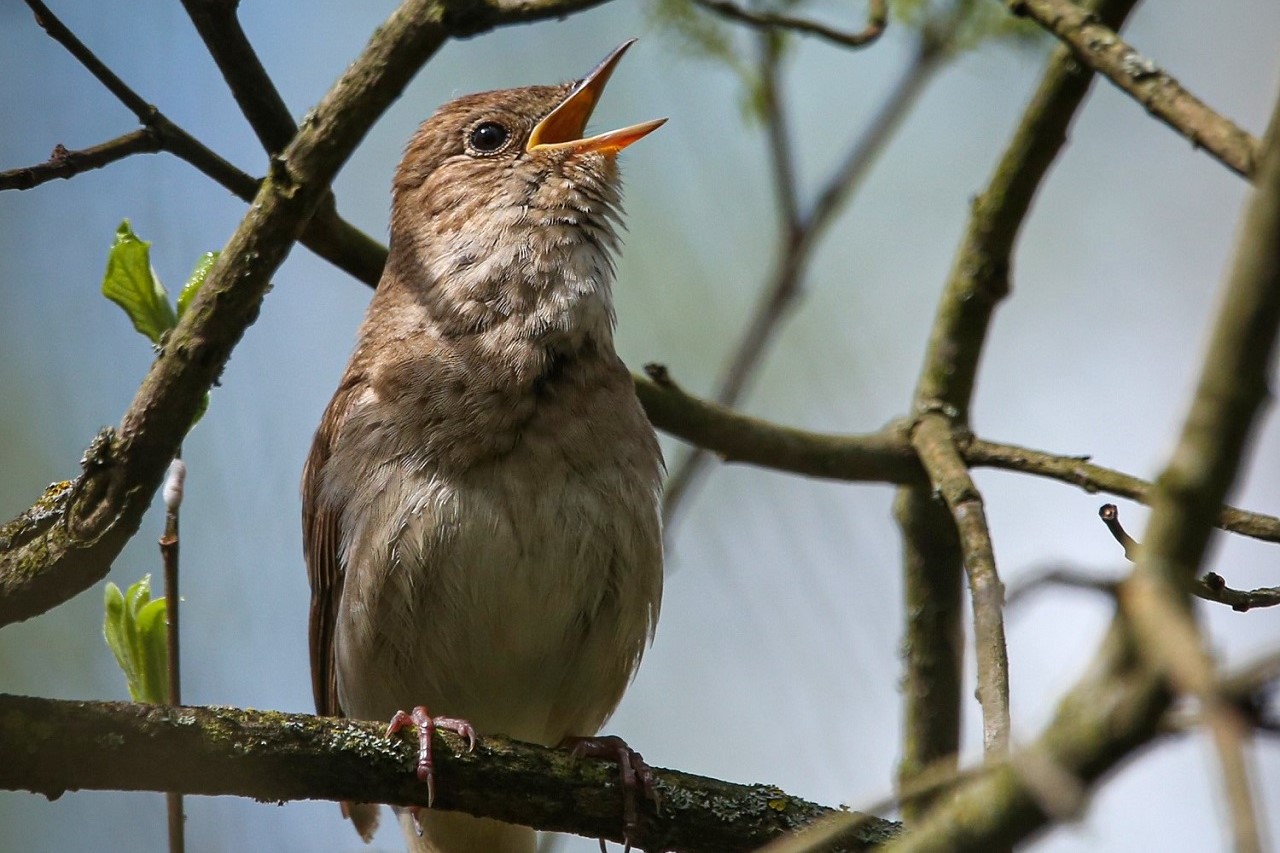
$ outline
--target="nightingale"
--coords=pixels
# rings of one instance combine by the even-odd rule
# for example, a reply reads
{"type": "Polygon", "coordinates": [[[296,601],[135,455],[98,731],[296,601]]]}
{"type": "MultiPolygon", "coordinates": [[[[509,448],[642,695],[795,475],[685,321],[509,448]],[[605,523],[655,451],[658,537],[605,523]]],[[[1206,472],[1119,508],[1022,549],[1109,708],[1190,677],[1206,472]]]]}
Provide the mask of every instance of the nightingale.
{"type": "MultiPolygon", "coordinates": [[[[417,129],[394,176],[388,262],[359,331],[355,350],[315,435],[302,482],[304,542],[311,591],[310,640],[313,692],[319,714],[393,720],[392,731],[410,719],[421,729],[420,777],[434,787],[429,745],[433,723],[473,737],[477,730],[550,746],[596,734],[619,702],[656,627],[663,579],[659,499],[663,464],[656,437],[614,346],[613,255],[618,251],[621,216],[618,153],[662,124],[664,119],[586,137],[585,125],[628,41],[579,82],[478,93],[447,103],[417,129]]],[[[451,812],[400,815],[410,850],[438,853],[534,853],[533,830],[451,812]]],[[[377,804],[343,804],[366,841],[377,825],[377,804]]],[[[580,751],[611,752],[620,741],[583,739],[580,751]]],[[[635,754],[622,754],[623,776],[647,769],[635,754]]]]}

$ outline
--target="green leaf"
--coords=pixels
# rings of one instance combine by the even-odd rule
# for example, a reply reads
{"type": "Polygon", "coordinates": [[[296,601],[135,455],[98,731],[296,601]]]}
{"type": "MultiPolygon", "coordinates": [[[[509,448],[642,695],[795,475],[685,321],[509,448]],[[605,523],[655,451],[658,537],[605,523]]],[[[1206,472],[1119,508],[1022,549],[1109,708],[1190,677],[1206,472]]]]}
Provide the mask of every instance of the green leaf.
{"type": "Polygon", "coordinates": [[[150,576],[146,575],[124,593],[113,583],[107,583],[104,598],[104,637],[125,677],[131,699],[136,702],[164,703],[168,700],[167,681],[167,603],[164,598],[150,599],[150,576]]]}
{"type": "Polygon", "coordinates": [[[206,252],[199,259],[193,271],[180,293],[177,302],[177,317],[181,318],[199,290],[218,257],[219,252],[206,252]]]}
{"type": "Polygon", "coordinates": [[[162,597],[151,601],[138,611],[136,618],[138,637],[138,652],[141,701],[162,704],[168,702],[167,643],[167,601],[162,597]]]}
{"type": "Polygon", "coordinates": [[[121,307],[139,332],[158,345],[162,335],[176,324],[176,316],[169,302],[167,293],[151,267],[149,256],[150,243],[140,239],[132,230],[129,222],[125,219],[118,228],[110,251],[102,285],[102,294],[121,307]]]}

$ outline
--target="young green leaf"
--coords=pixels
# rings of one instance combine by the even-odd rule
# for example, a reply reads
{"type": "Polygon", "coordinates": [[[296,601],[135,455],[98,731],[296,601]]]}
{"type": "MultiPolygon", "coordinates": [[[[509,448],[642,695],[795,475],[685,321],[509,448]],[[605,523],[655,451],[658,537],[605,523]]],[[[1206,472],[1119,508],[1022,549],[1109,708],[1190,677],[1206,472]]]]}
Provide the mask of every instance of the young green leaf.
{"type": "Polygon", "coordinates": [[[178,297],[177,304],[177,318],[181,318],[199,290],[218,257],[219,252],[206,252],[201,256],[178,297]]]}
{"type": "Polygon", "coordinates": [[[108,583],[104,594],[104,637],[125,677],[130,696],[136,702],[164,703],[168,700],[167,681],[167,656],[166,633],[167,605],[164,598],[150,599],[150,576],[146,575],[124,593],[113,583],[108,583]]]}
{"type": "Polygon", "coordinates": [[[168,295],[152,269],[149,257],[150,243],[142,240],[132,231],[129,221],[125,219],[118,228],[110,251],[102,285],[102,294],[121,307],[139,332],[158,345],[162,335],[176,324],[176,315],[168,299],[168,295]]]}

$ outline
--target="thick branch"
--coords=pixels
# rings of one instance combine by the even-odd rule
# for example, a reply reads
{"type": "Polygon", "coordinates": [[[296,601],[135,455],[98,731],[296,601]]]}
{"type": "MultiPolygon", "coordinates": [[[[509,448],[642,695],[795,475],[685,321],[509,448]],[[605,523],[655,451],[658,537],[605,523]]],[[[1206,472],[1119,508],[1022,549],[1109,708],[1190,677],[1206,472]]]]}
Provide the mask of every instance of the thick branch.
{"type": "Polygon", "coordinates": [[[1031,836],[1050,821],[1070,816],[1054,812],[1054,805],[1078,793],[1055,788],[1028,770],[1032,767],[1050,768],[1051,775],[1086,790],[1157,734],[1159,721],[1168,704],[1168,695],[1150,671],[1135,664],[1126,629],[1118,622],[1112,629],[1090,674],[1064,697],[1051,724],[1034,743],[963,783],[906,834],[885,848],[893,853],[985,853],[997,849],[1008,849],[1031,836]]]}
{"type": "Polygon", "coordinates": [[[1268,396],[1269,373],[1280,328],[1280,180],[1280,102],[1277,98],[1262,150],[1255,189],[1243,217],[1235,260],[1228,278],[1192,404],[1170,461],[1157,481],[1152,515],[1133,579],[1121,599],[1133,623],[1140,650],[1151,665],[1177,692],[1197,697],[1222,765],[1236,849],[1248,853],[1264,849],[1245,757],[1248,721],[1217,692],[1215,664],[1193,618],[1186,589],[1203,561],[1217,508],[1236,478],[1261,408],[1268,396]]]}
{"type": "MultiPolygon", "coordinates": [[[[1151,519],[1135,572],[1118,590],[1122,607],[1091,675],[1071,692],[1035,749],[1058,777],[1076,781],[1083,789],[1156,734],[1159,721],[1170,703],[1172,686],[1200,697],[1227,769],[1239,849],[1256,849],[1257,834],[1242,756],[1242,734],[1233,722],[1226,731],[1213,720],[1223,720],[1224,698],[1188,614],[1185,581],[1199,568],[1220,503],[1235,477],[1266,388],[1265,381],[1280,324],[1280,260],[1273,248],[1280,243],[1280,104],[1278,100],[1259,167],[1258,187],[1249,204],[1241,232],[1242,236],[1195,397],[1173,456],[1153,491],[1151,519]]],[[[1056,817],[1032,780],[1012,763],[962,787],[890,850],[984,851],[1022,841],[1056,817]]]]}
{"type": "MultiPolygon", "coordinates": [[[[53,798],[70,789],[173,791],[196,795],[238,795],[265,801],[324,799],[426,806],[426,788],[415,778],[416,742],[384,738],[385,724],[228,708],[151,706],[101,702],[76,702],[0,695],[0,789],[35,791],[53,798]]],[[[470,755],[461,740],[450,733],[437,734],[436,771],[439,781],[436,806],[552,830],[623,841],[622,802],[615,765],[595,760],[572,761],[567,752],[486,736],[470,755]]],[[[772,786],[738,785],[672,771],[656,771],[662,802],[661,815],[646,810],[636,842],[650,850],[747,851],[835,811],[791,796],[772,786]]],[[[898,824],[869,816],[856,840],[838,850],[864,850],[897,834],[898,824]]]]}
{"type": "MultiPolygon", "coordinates": [[[[903,646],[905,665],[901,689],[904,704],[903,745],[897,773],[899,789],[909,790],[928,774],[953,772],[957,769],[962,716],[961,709],[964,640],[963,625],[963,562],[956,527],[944,504],[926,488],[900,488],[894,502],[894,516],[902,531],[905,624],[903,646]]],[[[937,791],[902,803],[902,813],[909,826],[914,824],[943,792],[937,791]]]]}
{"type": "MultiPolygon", "coordinates": [[[[373,123],[451,32],[471,33],[503,23],[564,14],[588,4],[582,1],[524,3],[509,10],[478,3],[446,6],[436,0],[406,0],[375,34],[365,50],[312,112],[310,121],[294,138],[258,192],[248,214],[229,241],[196,298],[168,339],[114,434],[103,435],[60,516],[0,555],[0,577],[26,584],[36,575],[48,579],[65,598],[101,578],[137,527],[207,390],[220,374],[232,350],[256,315],[271,278],[327,193],[330,181],[373,123]]],[[[6,606],[8,621],[27,618],[48,607],[47,596],[38,609],[6,606]]]]}
{"type": "Polygon", "coordinates": [[[1100,22],[1071,0],[1008,0],[1013,13],[1030,17],[1069,46],[1081,62],[1102,74],[1144,106],[1149,113],[1186,138],[1195,146],[1205,150],[1233,171],[1245,177],[1253,176],[1257,158],[1258,140],[1213,110],[1186,90],[1173,78],[1122,40],[1105,21],[1100,22]]]}

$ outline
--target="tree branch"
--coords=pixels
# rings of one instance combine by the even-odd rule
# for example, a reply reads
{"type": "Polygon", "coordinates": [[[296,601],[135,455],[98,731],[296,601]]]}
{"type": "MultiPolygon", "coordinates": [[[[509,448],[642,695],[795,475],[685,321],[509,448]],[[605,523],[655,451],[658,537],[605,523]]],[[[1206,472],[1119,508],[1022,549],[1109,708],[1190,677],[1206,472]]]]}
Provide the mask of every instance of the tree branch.
{"type": "Polygon", "coordinates": [[[104,167],[112,163],[138,153],[155,153],[163,150],[163,144],[155,133],[149,128],[143,127],[92,147],[80,150],[69,150],[60,144],[56,146],[47,162],[27,167],[22,167],[0,172],[0,191],[13,189],[26,190],[55,179],[68,179],[84,172],[104,167]]]}
{"type": "MultiPolygon", "coordinates": [[[[1155,735],[1172,698],[1171,687],[1200,698],[1227,773],[1237,845],[1244,851],[1260,847],[1242,755],[1243,736],[1224,696],[1189,612],[1185,583],[1202,563],[1210,530],[1246,450],[1248,438],[1266,391],[1266,378],[1280,325],[1280,260],[1273,248],[1280,243],[1280,104],[1278,100],[1259,165],[1257,186],[1242,222],[1241,239],[1195,396],[1177,445],[1152,494],[1152,516],[1134,574],[1117,589],[1121,608],[1090,675],[1068,694],[1053,722],[1033,748],[1062,775],[1086,787],[1155,735]]],[[[1030,781],[1019,776],[1014,762],[962,787],[889,851],[985,851],[1024,840],[1054,818],[1030,781]]]]}
{"type": "Polygon", "coordinates": [[[836,45],[852,48],[863,47],[875,41],[883,34],[888,22],[888,12],[886,0],[869,0],[867,23],[862,30],[855,32],[842,31],[814,21],[794,16],[766,11],[747,9],[727,0],[693,0],[698,5],[722,16],[758,29],[786,29],[818,37],[836,45]]]}
{"type": "MultiPolygon", "coordinates": [[[[63,46],[124,105],[133,112],[148,133],[158,142],[159,150],[167,151],[187,162],[246,202],[252,202],[262,182],[240,170],[211,150],[131,89],[99,59],[39,0],[25,0],[36,16],[37,22],[56,41],[63,46]]],[[[319,256],[372,287],[376,285],[386,258],[386,248],[338,216],[331,195],[327,193],[299,240],[319,256]]],[[[0,190],[28,188],[17,183],[10,186],[0,183],[0,190]]]]}
{"type": "Polygon", "coordinates": [[[1121,39],[1106,21],[1100,22],[1086,10],[1070,0],[1006,0],[1013,14],[1028,16],[1069,46],[1079,61],[1102,74],[1145,107],[1149,113],[1241,176],[1251,178],[1254,173],[1259,145],[1258,140],[1189,93],[1172,77],[1121,39]]]}
{"type": "Polygon", "coordinates": [[[1002,754],[1008,750],[1010,728],[1008,659],[1003,616],[1004,588],[997,571],[993,546],[981,495],[956,447],[948,419],[938,413],[923,416],[912,433],[913,444],[936,492],[940,494],[950,510],[963,556],[963,565],[968,578],[973,610],[978,687],[977,694],[983,713],[984,752],[990,757],[1002,754]]]}
{"type": "MultiPolygon", "coordinates": [[[[416,779],[416,741],[385,738],[385,724],[293,714],[212,707],[171,707],[102,702],[79,702],[0,695],[0,789],[36,791],[54,799],[68,789],[175,791],[192,795],[238,795],[265,801],[320,799],[426,806],[426,787],[416,779]]],[[[622,797],[615,766],[601,760],[572,760],[568,752],[485,736],[471,754],[453,733],[439,732],[435,754],[439,786],[436,807],[558,831],[623,841],[622,797]]],[[[661,814],[645,809],[634,842],[650,850],[747,851],[835,811],[788,795],[773,786],[735,784],[661,769],[655,773],[662,798],[661,814]]],[[[868,816],[857,838],[836,850],[863,851],[897,834],[898,824],[868,816]]]]}
{"type": "Polygon", "coordinates": [[[221,0],[182,0],[182,4],[223,77],[242,112],[267,153],[273,156],[282,151],[296,133],[297,127],[288,108],[273,81],[266,71],[239,23],[237,13],[238,3],[221,0]]]}
{"type": "Polygon", "coordinates": [[[984,853],[1008,848],[1030,837],[1057,816],[1051,812],[1051,802],[1060,799],[1062,792],[1026,770],[1031,766],[1052,768],[1052,777],[1086,790],[1155,736],[1169,697],[1151,671],[1136,664],[1124,624],[1115,623],[1088,675],[1062,699],[1052,722],[1034,743],[1016,752],[1009,760],[991,765],[958,786],[907,833],[885,847],[886,853],[984,853]]]}
{"type": "MultiPolygon", "coordinates": [[[[1039,85],[1001,157],[985,190],[974,202],[968,225],[938,306],[911,408],[915,417],[941,419],[935,438],[950,445],[933,460],[963,458],[952,428],[967,430],[976,374],[996,305],[1008,294],[1012,249],[1038,188],[1065,143],[1067,129],[1089,90],[1093,75],[1077,65],[1063,47],[1051,55],[1039,85]]],[[[972,501],[951,503],[954,520],[932,508],[929,486],[916,483],[901,491],[897,500],[897,515],[904,539],[904,580],[908,602],[920,602],[934,588],[954,588],[962,565],[969,569],[974,588],[975,615],[982,611],[980,661],[985,657],[984,732],[988,745],[1000,743],[1000,730],[1007,732],[1007,652],[1003,647],[1001,586],[990,551],[984,516],[959,509],[972,501]],[[930,530],[938,523],[963,526],[945,541],[930,530]],[[920,565],[925,554],[935,561],[933,566],[920,565]],[[1001,649],[990,646],[999,638],[1001,649]],[[938,546],[949,540],[947,550],[938,546]]],[[[922,683],[926,675],[914,671],[925,666],[937,677],[937,662],[949,660],[958,668],[960,659],[947,656],[938,639],[926,633],[930,626],[907,612],[904,684],[922,683]]],[[[941,754],[913,752],[923,745],[952,743],[958,733],[907,734],[899,774],[899,785],[911,784],[911,771],[953,759],[941,754]]],[[[958,726],[958,714],[930,718],[928,709],[912,706],[939,702],[958,703],[958,696],[941,699],[934,693],[904,690],[907,718],[958,726]]],[[[1118,25],[1129,13],[1137,0],[1098,0],[1092,5],[1097,14],[1118,25]]],[[[943,676],[942,684],[959,686],[959,671],[943,676]]],[[[958,494],[977,494],[976,490],[961,489],[958,494]]]]}
{"type": "MultiPolygon", "coordinates": [[[[854,141],[843,161],[825,182],[808,213],[800,212],[783,108],[776,83],[776,67],[767,61],[763,72],[766,111],[765,122],[770,138],[771,160],[779,202],[783,212],[778,251],[771,277],[761,290],[752,315],[734,347],[713,398],[722,405],[733,406],[742,398],[782,324],[801,295],[809,263],[822,237],[859,186],[881,152],[941,66],[954,24],[923,33],[913,58],[859,138],[854,141]]],[[[675,467],[664,488],[664,515],[669,526],[678,509],[706,471],[710,458],[701,450],[692,451],[675,467]]]]}
{"type": "MultiPolygon", "coordinates": [[[[1246,591],[1229,588],[1223,578],[1215,572],[1209,572],[1200,578],[1194,578],[1190,590],[1192,594],[1201,599],[1229,605],[1238,612],[1245,612],[1254,608],[1268,607],[1280,604],[1280,587],[1262,588],[1246,591]]],[[[1100,517],[1112,535],[1123,548],[1125,557],[1133,563],[1138,559],[1140,544],[1129,535],[1120,522],[1115,504],[1104,504],[1099,511],[1100,517]]]]}
{"type": "Polygon", "coordinates": [[[35,582],[47,593],[3,602],[6,621],[22,620],[48,608],[50,590],[64,599],[100,579],[137,528],[207,389],[218,377],[238,340],[256,317],[270,279],[328,192],[328,184],[375,120],[400,93],[420,67],[452,33],[470,33],[501,24],[563,14],[590,4],[581,0],[526,2],[511,8],[480,3],[443,5],[439,0],[406,0],[374,35],[367,47],[311,113],[311,121],[296,135],[261,186],[248,213],[220,255],[194,302],[169,336],[116,431],[103,433],[87,455],[85,470],[53,518],[25,526],[15,546],[0,552],[0,577],[29,591],[35,582]]]}

